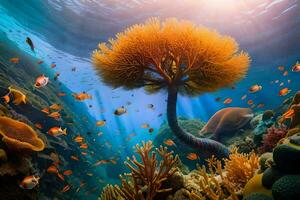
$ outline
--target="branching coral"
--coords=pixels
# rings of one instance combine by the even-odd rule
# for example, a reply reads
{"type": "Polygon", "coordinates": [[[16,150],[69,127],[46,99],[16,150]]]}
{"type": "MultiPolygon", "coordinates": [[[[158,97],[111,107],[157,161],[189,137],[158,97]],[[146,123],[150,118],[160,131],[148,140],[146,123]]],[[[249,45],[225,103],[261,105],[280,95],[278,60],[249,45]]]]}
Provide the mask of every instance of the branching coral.
{"type": "Polygon", "coordinates": [[[248,154],[242,153],[238,153],[238,149],[237,148],[233,148],[229,157],[229,159],[225,159],[225,165],[224,170],[225,168],[227,180],[233,184],[236,189],[242,189],[250,179],[254,176],[256,171],[259,167],[259,157],[253,152],[252,152],[248,154]]]}
{"type": "Polygon", "coordinates": [[[114,185],[115,186],[108,184],[103,190],[101,194],[101,198],[100,196],[99,200],[125,200],[120,194],[121,191],[119,187],[120,186],[114,185]]]}
{"type": "Polygon", "coordinates": [[[205,166],[199,167],[198,165],[198,170],[203,179],[199,180],[199,185],[202,190],[201,193],[194,191],[190,192],[189,198],[192,200],[204,200],[208,199],[213,200],[238,200],[238,197],[235,191],[234,184],[229,181],[227,177],[227,176],[224,175],[222,168],[222,163],[214,157],[211,157],[213,158],[207,160],[208,162],[208,171],[207,171],[205,166]]]}
{"type": "Polygon", "coordinates": [[[171,188],[162,188],[162,184],[178,170],[174,167],[178,161],[178,156],[173,157],[173,152],[168,152],[166,147],[161,147],[156,149],[156,152],[152,151],[153,147],[152,142],[148,141],[147,143],[143,142],[142,146],[136,145],[136,152],[140,157],[140,163],[134,155],[132,159],[128,158],[128,162],[125,162],[125,165],[130,169],[131,173],[125,173],[124,176],[120,176],[122,184],[121,188],[114,186],[115,187],[110,186],[103,192],[108,194],[106,196],[102,194],[103,198],[102,200],[106,200],[109,195],[114,191],[114,194],[119,196],[127,200],[152,200],[159,193],[170,191],[173,189],[171,188]],[[157,159],[157,152],[161,158],[160,163],[157,159]]]}
{"type": "Polygon", "coordinates": [[[262,153],[267,152],[271,152],[273,149],[277,144],[280,140],[286,136],[288,131],[286,126],[284,125],[282,125],[278,127],[273,126],[267,130],[267,132],[263,137],[262,146],[259,147],[259,152],[262,153]]]}

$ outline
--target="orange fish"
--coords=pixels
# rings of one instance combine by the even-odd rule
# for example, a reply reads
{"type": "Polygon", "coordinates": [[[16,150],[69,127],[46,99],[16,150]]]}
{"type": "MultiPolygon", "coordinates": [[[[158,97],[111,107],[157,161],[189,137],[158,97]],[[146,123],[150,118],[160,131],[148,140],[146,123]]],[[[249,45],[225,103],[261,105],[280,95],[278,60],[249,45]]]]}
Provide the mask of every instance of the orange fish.
{"type": "Polygon", "coordinates": [[[43,75],[42,75],[38,77],[37,76],[34,86],[36,88],[40,88],[45,87],[48,83],[49,82],[49,78],[43,75]]]}
{"type": "Polygon", "coordinates": [[[55,119],[59,119],[61,116],[59,112],[53,112],[49,114],[48,115],[48,116],[54,118],[55,119]]]}
{"type": "Polygon", "coordinates": [[[80,147],[82,149],[87,149],[88,147],[89,146],[85,143],[83,144],[81,144],[80,147]]]}
{"type": "Polygon", "coordinates": [[[35,127],[39,129],[42,129],[43,128],[42,124],[38,123],[35,123],[35,127]]]}
{"type": "Polygon", "coordinates": [[[149,128],[151,126],[149,124],[145,123],[146,124],[142,124],[141,127],[142,128],[149,128]]]}
{"type": "Polygon", "coordinates": [[[15,58],[10,58],[9,61],[16,64],[19,63],[20,59],[17,57],[13,57],[15,58]]]}
{"type": "Polygon", "coordinates": [[[282,71],[286,68],[284,66],[280,66],[277,68],[281,71],[282,71]]]}
{"type": "Polygon", "coordinates": [[[39,184],[39,181],[40,177],[36,175],[31,175],[33,176],[28,176],[23,179],[19,185],[21,188],[25,189],[29,189],[29,190],[34,188],[35,187],[39,184]]]}
{"type": "Polygon", "coordinates": [[[69,175],[73,174],[73,171],[71,170],[65,170],[63,173],[63,175],[69,176],[69,175]]]}
{"type": "Polygon", "coordinates": [[[53,62],[50,66],[51,68],[55,68],[56,66],[55,62],[54,64],[53,62]]]}
{"type": "Polygon", "coordinates": [[[164,144],[168,146],[176,146],[175,142],[171,139],[168,139],[164,141],[164,144]]]}
{"type": "Polygon", "coordinates": [[[67,184],[69,185],[65,185],[63,189],[60,191],[63,193],[69,191],[71,189],[71,185],[67,184]]]}
{"type": "Polygon", "coordinates": [[[292,72],[300,72],[300,64],[297,60],[296,64],[292,67],[292,72]]]}
{"type": "Polygon", "coordinates": [[[37,63],[38,65],[39,63],[39,65],[43,63],[42,59],[41,61],[40,59],[37,63]]]}
{"type": "Polygon", "coordinates": [[[62,174],[58,173],[57,172],[57,177],[63,181],[65,180],[64,176],[62,174]]]}
{"type": "Polygon", "coordinates": [[[283,89],[279,91],[278,95],[281,96],[285,96],[291,92],[292,91],[287,88],[283,88],[283,89]]]}
{"type": "Polygon", "coordinates": [[[293,109],[289,109],[286,113],[283,114],[283,118],[286,119],[290,119],[295,115],[295,111],[293,109]]]}
{"type": "Polygon", "coordinates": [[[41,110],[43,112],[47,114],[50,114],[50,109],[49,108],[45,108],[41,110]]]}
{"type": "Polygon", "coordinates": [[[261,103],[257,105],[257,108],[263,108],[265,105],[262,103],[261,103]]]}
{"type": "Polygon", "coordinates": [[[64,92],[60,92],[57,94],[59,97],[66,96],[66,93],[64,92]]]}
{"type": "Polygon", "coordinates": [[[79,158],[76,156],[71,155],[73,156],[70,157],[72,160],[79,161],[79,158]]]}
{"type": "Polygon", "coordinates": [[[261,90],[262,88],[262,86],[255,84],[257,85],[254,85],[249,88],[249,92],[251,93],[255,93],[261,90]]]}
{"type": "Polygon", "coordinates": [[[92,99],[92,96],[84,92],[83,92],[79,94],[74,93],[74,94],[71,95],[75,98],[75,99],[79,101],[83,101],[87,99],[92,99]]]}
{"type": "Polygon", "coordinates": [[[154,130],[154,128],[149,128],[148,132],[149,130],[149,133],[152,133],[154,130]]]}
{"type": "Polygon", "coordinates": [[[199,159],[199,156],[195,153],[190,153],[187,155],[187,159],[191,160],[195,160],[199,159]]]}
{"type": "Polygon", "coordinates": [[[85,152],[81,152],[82,155],[86,156],[88,154],[85,152]]]}
{"type": "Polygon", "coordinates": [[[55,165],[51,165],[47,170],[48,173],[56,173],[54,174],[58,173],[58,169],[55,165]]]}
{"type": "Polygon", "coordinates": [[[79,143],[83,142],[84,138],[80,136],[78,136],[74,138],[74,141],[78,143],[79,143]]]}
{"type": "Polygon", "coordinates": [[[283,76],[287,76],[288,75],[288,71],[285,71],[283,74],[283,76]]]}
{"type": "Polygon", "coordinates": [[[248,100],[247,103],[248,105],[252,105],[254,103],[253,100],[248,100]]]}
{"type": "Polygon", "coordinates": [[[100,127],[105,125],[106,124],[106,120],[101,120],[97,122],[96,125],[96,126],[100,127]]]}
{"type": "Polygon", "coordinates": [[[52,128],[48,130],[48,134],[49,134],[56,137],[62,135],[67,135],[67,131],[66,127],[65,129],[63,129],[60,127],[52,127],[52,128]]]}
{"type": "Polygon", "coordinates": [[[247,95],[243,95],[241,98],[241,100],[243,100],[247,98],[247,95]]]}
{"type": "Polygon", "coordinates": [[[62,108],[63,107],[59,104],[54,104],[52,105],[48,108],[55,110],[61,110],[62,108]]]}
{"type": "Polygon", "coordinates": [[[226,98],[228,99],[225,99],[223,103],[226,104],[230,104],[233,100],[230,98],[226,98]]]}

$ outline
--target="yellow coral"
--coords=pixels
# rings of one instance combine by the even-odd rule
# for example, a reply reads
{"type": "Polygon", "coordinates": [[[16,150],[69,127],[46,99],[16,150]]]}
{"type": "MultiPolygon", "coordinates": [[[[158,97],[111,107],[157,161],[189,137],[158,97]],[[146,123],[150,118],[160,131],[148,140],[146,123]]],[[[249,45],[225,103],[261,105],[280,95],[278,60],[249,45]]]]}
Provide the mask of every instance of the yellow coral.
{"type": "Polygon", "coordinates": [[[226,176],[229,182],[233,183],[237,189],[239,189],[243,188],[246,184],[255,174],[259,167],[259,157],[253,152],[252,152],[248,154],[242,153],[238,153],[237,148],[233,148],[229,157],[229,159],[224,159],[225,163],[225,166],[226,176]]]}
{"type": "Polygon", "coordinates": [[[2,135],[3,136],[2,141],[6,144],[9,149],[18,150],[27,149],[35,151],[41,151],[44,149],[45,145],[43,141],[39,138],[37,134],[31,127],[26,124],[10,118],[6,117],[0,117],[0,135],[2,135]]]}

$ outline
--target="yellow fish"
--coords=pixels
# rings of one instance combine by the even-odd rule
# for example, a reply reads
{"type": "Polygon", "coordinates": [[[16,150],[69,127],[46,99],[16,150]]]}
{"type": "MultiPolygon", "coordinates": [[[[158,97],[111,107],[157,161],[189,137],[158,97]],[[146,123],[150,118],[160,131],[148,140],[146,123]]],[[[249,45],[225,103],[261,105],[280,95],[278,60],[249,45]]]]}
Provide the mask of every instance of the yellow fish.
{"type": "Polygon", "coordinates": [[[62,108],[60,104],[54,104],[52,105],[48,108],[55,110],[61,110],[62,108]]]}
{"type": "Polygon", "coordinates": [[[97,122],[96,125],[97,126],[104,126],[106,124],[106,120],[101,120],[97,122]]]}
{"type": "Polygon", "coordinates": [[[13,104],[18,105],[22,103],[26,104],[26,95],[25,95],[20,91],[16,89],[15,89],[10,86],[8,89],[9,90],[8,94],[1,98],[4,98],[6,102],[7,103],[8,103],[12,100],[13,104]]]}

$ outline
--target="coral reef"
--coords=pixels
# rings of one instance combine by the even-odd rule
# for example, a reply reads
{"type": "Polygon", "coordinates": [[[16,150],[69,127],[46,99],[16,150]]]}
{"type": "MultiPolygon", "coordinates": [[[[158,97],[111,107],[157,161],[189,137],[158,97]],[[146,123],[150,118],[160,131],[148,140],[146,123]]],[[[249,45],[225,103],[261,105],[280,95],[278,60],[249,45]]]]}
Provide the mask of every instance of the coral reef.
{"type": "Polygon", "coordinates": [[[272,119],[274,117],[275,113],[273,110],[268,110],[264,111],[264,112],[262,116],[262,120],[264,121],[267,121],[272,119]]]}
{"type": "Polygon", "coordinates": [[[255,173],[259,167],[259,157],[253,152],[252,152],[248,154],[242,153],[238,153],[238,150],[235,148],[231,150],[231,155],[230,153],[229,159],[225,159],[225,166],[224,168],[226,172],[226,176],[228,180],[228,181],[232,183],[236,189],[242,189],[249,180],[250,179],[255,175],[255,173]]]}
{"type": "Polygon", "coordinates": [[[203,128],[198,134],[202,136],[208,133],[212,134],[214,139],[219,140],[223,137],[230,133],[230,134],[234,133],[238,130],[244,128],[250,121],[253,117],[254,115],[251,110],[252,109],[246,108],[233,107],[229,107],[220,110],[214,114],[203,128]]]}
{"type": "Polygon", "coordinates": [[[259,152],[262,153],[267,152],[271,152],[273,149],[277,144],[280,140],[286,136],[288,131],[286,126],[285,125],[281,125],[278,127],[272,126],[272,127],[267,129],[267,133],[263,136],[262,144],[259,148],[259,152]]]}
{"type": "Polygon", "coordinates": [[[130,170],[130,173],[125,173],[124,176],[120,176],[122,184],[120,188],[116,186],[110,186],[104,190],[102,195],[103,199],[108,198],[112,190],[116,192],[116,194],[127,200],[153,200],[160,193],[168,192],[172,190],[172,188],[166,188],[162,187],[164,182],[173,175],[178,169],[174,167],[178,160],[177,156],[174,157],[172,152],[168,152],[166,147],[162,147],[158,148],[155,153],[152,151],[153,147],[152,142],[148,141],[147,143],[143,142],[142,146],[136,145],[136,152],[140,157],[141,161],[140,163],[134,155],[131,160],[129,157],[128,160],[125,164],[130,170]],[[162,160],[159,162],[157,159],[157,152],[162,160]]]}
{"type": "Polygon", "coordinates": [[[3,136],[2,141],[6,144],[8,149],[21,150],[27,149],[34,151],[41,151],[44,149],[45,145],[43,141],[39,138],[37,134],[31,127],[26,124],[10,118],[6,117],[0,117],[0,134],[3,136]]]}

